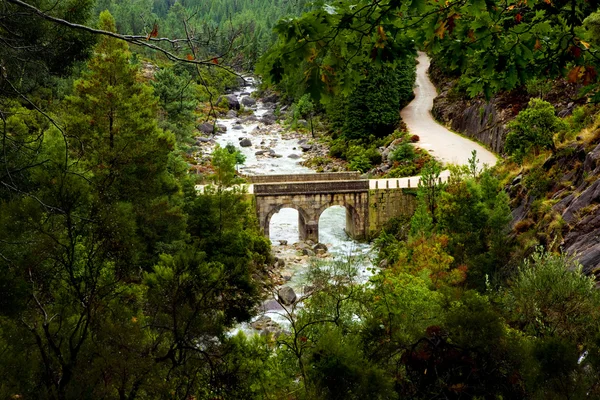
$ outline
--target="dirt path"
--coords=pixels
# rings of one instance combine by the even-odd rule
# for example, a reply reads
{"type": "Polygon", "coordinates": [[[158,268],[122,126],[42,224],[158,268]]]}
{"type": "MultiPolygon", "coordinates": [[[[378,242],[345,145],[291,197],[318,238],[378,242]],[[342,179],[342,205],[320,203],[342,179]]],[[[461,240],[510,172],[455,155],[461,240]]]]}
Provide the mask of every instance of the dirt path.
{"type": "Polygon", "coordinates": [[[427,70],[430,64],[430,60],[424,52],[418,52],[418,60],[414,100],[401,111],[401,115],[408,128],[410,133],[418,135],[420,139],[418,146],[425,149],[442,162],[467,165],[472,151],[476,149],[480,167],[484,164],[491,166],[496,163],[497,158],[494,154],[477,143],[452,132],[436,122],[431,115],[433,100],[437,95],[437,91],[427,75],[427,70]]]}

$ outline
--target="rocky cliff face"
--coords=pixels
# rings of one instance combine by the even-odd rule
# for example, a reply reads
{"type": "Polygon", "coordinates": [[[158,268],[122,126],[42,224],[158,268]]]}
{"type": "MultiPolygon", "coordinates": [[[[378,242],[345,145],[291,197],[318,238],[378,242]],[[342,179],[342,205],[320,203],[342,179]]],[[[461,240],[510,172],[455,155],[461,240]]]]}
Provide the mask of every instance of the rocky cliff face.
{"type": "Polygon", "coordinates": [[[514,231],[531,243],[536,241],[547,246],[561,249],[577,258],[582,265],[585,273],[600,276],[600,129],[596,128],[590,141],[577,141],[564,146],[544,161],[542,165],[532,166],[515,177],[507,187],[513,201],[512,208],[514,231]]]}
{"type": "Polygon", "coordinates": [[[432,113],[435,119],[457,132],[461,133],[476,140],[485,145],[495,152],[501,154],[504,148],[504,144],[507,132],[505,125],[507,121],[513,118],[512,110],[503,109],[498,106],[496,98],[489,102],[479,99],[468,100],[457,98],[450,93],[452,87],[448,84],[434,101],[432,113]]]}

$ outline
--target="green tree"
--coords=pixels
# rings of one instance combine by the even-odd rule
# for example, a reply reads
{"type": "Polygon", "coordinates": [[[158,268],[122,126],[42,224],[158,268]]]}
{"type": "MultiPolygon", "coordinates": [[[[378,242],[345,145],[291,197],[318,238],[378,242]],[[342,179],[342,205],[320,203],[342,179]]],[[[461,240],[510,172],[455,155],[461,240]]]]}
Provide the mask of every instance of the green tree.
{"type": "Polygon", "coordinates": [[[567,256],[548,254],[539,247],[530,259],[525,262],[507,291],[503,302],[513,324],[517,324],[523,332],[536,338],[532,352],[538,366],[533,378],[532,389],[538,398],[563,398],[597,396],[599,389],[595,376],[600,366],[598,362],[599,349],[597,340],[599,331],[598,318],[600,299],[593,279],[584,275],[580,266],[567,256]]]}
{"type": "MultiPolygon", "coordinates": [[[[184,228],[181,210],[180,188],[172,173],[178,160],[171,154],[175,144],[173,135],[158,128],[156,118],[157,114],[156,101],[149,86],[139,81],[137,67],[130,63],[130,54],[127,44],[114,38],[106,37],[99,42],[94,55],[88,63],[89,70],[82,79],[75,82],[75,94],[67,98],[67,132],[77,139],[82,145],[73,148],[77,157],[81,157],[93,174],[93,181],[104,205],[116,202],[129,202],[137,221],[137,228],[144,238],[140,244],[146,257],[156,257],[158,248],[181,236],[184,228]]],[[[114,21],[108,12],[103,12],[100,17],[100,26],[107,31],[114,31],[114,21]]]]}
{"type": "Polygon", "coordinates": [[[440,175],[442,171],[441,164],[433,160],[427,163],[421,170],[421,176],[418,185],[418,195],[419,201],[423,202],[431,216],[433,224],[435,225],[437,221],[437,207],[439,198],[446,186],[441,181],[440,175]]]}
{"type": "Polygon", "coordinates": [[[530,101],[527,108],[519,113],[516,118],[508,124],[509,132],[506,139],[505,150],[520,163],[525,155],[532,152],[536,155],[543,149],[555,149],[553,135],[566,127],[565,123],[555,115],[554,107],[549,103],[540,99],[530,99],[530,101]]]}
{"type": "Polygon", "coordinates": [[[194,80],[186,70],[181,68],[178,72],[174,67],[165,67],[160,70],[154,75],[154,79],[151,83],[154,89],[154,93],[158,98],[158,102],[163,114],[161,120],[163,129],[172,131],[176,136],[179,143],[189,143],[193,134],[194,124],[194,111],[196,107],[196,102],[194,96],[195,85],[194,80]]]}
{"type": "MultiPolygon", "coordinates": [[[[0,63],[2,67],[2,79],[0,79],[0,97],[17,97],[21,94],[31,95],[33,90],[42,86],[50,88],[55,84],[52,77],[56,76],[65,77],[71,72],[73,64],[85,60],[89,55],[95,40],[93,35],[77,31],[65,26],[57,26],[51,22],[42,19],[30,10],[25,10],[17,5],[5,2],[0,10],[0,19],[2,23],[0,30],[0,63]]],[[[57,2],[43,0],[34,2],[40,9],[47,10],[48,14],[54,17],[63,18],[73,23],[86,23],[90,17],[94,1],[87,0],[64,0],[57,2]]]]}

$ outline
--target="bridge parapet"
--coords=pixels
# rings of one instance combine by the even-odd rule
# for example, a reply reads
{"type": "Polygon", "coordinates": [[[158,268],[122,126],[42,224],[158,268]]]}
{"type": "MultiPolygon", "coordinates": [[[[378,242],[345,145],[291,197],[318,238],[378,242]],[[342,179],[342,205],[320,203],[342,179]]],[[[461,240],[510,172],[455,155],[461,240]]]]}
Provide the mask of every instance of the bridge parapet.
{"type": "Polygon", "coordinates": [[[361,175],[357,172],[334,172],[330,173],[322,173],[300,174],[290,174],[268,175],[257,175],[247,176],[246,178],[249,182],[257,184],[269,183],[292,182],[304,182],[327,181],[340,181],[359,180],[361,175]]]}
{"type": "Polygon", "coordinates": [[[292,195],[309,195],[321,194],[344,193],[357,193],[369,191],[369,180],[352,180],[350,181],[319,181],[291,183],[274,183],[254,184],[253,190],[254,196],[292,195]]]}

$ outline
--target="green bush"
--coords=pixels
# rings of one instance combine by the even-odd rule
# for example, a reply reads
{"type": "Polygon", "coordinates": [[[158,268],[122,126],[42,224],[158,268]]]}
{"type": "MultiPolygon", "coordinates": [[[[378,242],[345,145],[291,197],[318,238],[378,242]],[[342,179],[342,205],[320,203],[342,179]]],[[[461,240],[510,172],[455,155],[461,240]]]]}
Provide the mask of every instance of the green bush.
{"type": "Polygon", "coordinates": [[[365,154],[360,154],[352,158],[352,159],[349,164],[349,169],[353,171],[358,171],[362,173],[366,172],[372,168],[372,165],[369,160],[366,156],[365,154]]]}
{"type": "Polygon", "coordinates": [[[404,162],[409,162],[414,160],[417,156],[414,147],[410,143],[406,142],[402,142],[397,148],[393,150],[389,157],[391,161],[404,162]]]}
{"type": "Polygon", "coordinates": [[[506,152],[514,157],[517,162],[521,162],[524,156],[528,153],[532,151],[537,155],[541,149],[555,149],[553,138],[554,134],[562,130],[566,129],[566,124],[559,118],[555,114],[555,110],[552,104],[537,98],[529,100],[528,108],[520,112],[515,119],[508,124],[509,132],[506,139],[505,148],[506,152]]]}
{"type": "Polygon", "coordinates": [[[370,148],[366,150],[365,150],[364,154],[369,160],[372,165],[376,165],[381,164],[382,160],[382,156],[378,150],[374,148],[370,148]]]}
{"type": "Polygon", "coordinates": [[[346,145],[347,146],[345,141],[341,140],[335,140],[337,141],[333,141],[331,147],[330,145],[329,154],[330,156],[338,158],[345,159],[345,153],[347,149],[346,145]]]}

